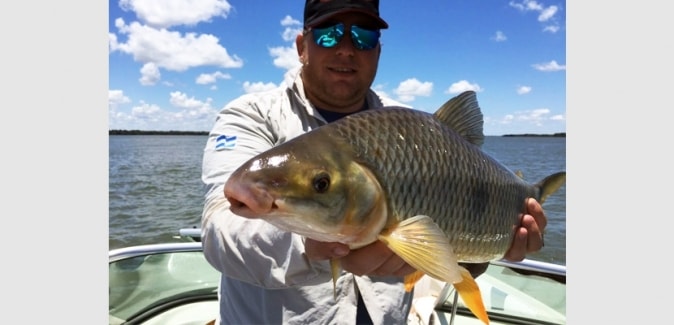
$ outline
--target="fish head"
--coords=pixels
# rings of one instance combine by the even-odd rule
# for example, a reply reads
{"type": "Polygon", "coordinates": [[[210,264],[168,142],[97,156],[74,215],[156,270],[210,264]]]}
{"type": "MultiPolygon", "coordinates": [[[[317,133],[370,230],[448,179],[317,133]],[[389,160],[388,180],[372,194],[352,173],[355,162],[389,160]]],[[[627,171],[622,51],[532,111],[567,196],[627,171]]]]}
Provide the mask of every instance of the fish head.
{"type": "Polygon", "coordinates": [[[339,242],[358,247],[374,241],[385,224],[387,212],[384,192],[373,173],[366,167],[356,161],[356,155],[346,141],[330,134],[319,128],[270,149],[252,158],[234,171],[226,183],[224,191],[233,213],[246,218],[261,218],[284,230],[293,232],[320,241],[339,242]]]}

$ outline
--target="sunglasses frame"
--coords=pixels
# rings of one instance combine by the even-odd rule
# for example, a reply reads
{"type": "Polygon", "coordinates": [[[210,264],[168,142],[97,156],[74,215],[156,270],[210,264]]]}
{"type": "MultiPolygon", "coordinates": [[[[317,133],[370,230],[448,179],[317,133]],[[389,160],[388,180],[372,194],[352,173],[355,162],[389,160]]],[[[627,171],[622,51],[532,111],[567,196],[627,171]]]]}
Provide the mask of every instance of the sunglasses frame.
{"type": "MultiPolygon", "coordinates": [[[[347,26],[343,23],[337,23],[332,25],[320,28],[321,27],[312,27],[308,30],[311,32],[314,39],[314,43],[323,48],[332,48],[338,45],[344,37],[347,26]]],[[[368,51],[377,47],[382,32],[378,29],[372,29],[364,28],[353,24],[349,26],[352,43],[355,48],[362,51],[368,51]]]]}

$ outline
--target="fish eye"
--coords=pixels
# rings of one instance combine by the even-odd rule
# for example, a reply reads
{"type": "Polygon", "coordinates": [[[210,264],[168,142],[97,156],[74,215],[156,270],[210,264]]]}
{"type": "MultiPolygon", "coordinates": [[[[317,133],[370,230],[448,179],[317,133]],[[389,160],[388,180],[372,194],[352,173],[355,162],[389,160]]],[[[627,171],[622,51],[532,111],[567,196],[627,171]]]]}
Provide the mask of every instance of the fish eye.
{"type": "Polygon", "coordinates": [[[314,190],[318,193],[325,193],[330,187],[330,176],[326,173],[325,172],[321,172],[315,176],[312,183],[313,185],[314,190]]]}

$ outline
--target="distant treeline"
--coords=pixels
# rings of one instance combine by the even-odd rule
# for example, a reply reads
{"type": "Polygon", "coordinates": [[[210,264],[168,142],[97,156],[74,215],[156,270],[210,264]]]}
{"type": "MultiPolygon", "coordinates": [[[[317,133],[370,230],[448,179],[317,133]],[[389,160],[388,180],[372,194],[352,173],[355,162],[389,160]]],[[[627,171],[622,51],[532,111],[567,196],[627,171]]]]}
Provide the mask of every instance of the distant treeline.
{"type": "Polygon", "coordinates": [[[208,132],[204,131],[158,131],[136,130],[109,130],[109,135],[208,135],[208,132]]]}
{"type": "Polygon", "coordinates": [[[564,131],[563,133],[545,134],[531,134],[527,133],[523,134],[508,134],[502,136],[504,137],[566,137],[566,133],[564,131]]]}

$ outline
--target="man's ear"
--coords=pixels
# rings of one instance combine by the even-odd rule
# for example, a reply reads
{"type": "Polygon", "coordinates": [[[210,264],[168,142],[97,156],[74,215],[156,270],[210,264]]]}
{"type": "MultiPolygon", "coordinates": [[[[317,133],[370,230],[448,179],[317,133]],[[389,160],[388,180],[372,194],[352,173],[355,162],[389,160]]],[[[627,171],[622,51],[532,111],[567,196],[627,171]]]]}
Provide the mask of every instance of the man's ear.
{"type": "Polygon", "coordinates": [[[305,64],[306,58],[304,57],[306,50],[306,48],[304,42],[304,37],[302,33],[298,34],[295,41],[296,45],[297,52],[299,59],[299,61],[303,64],[305,64]]]}

